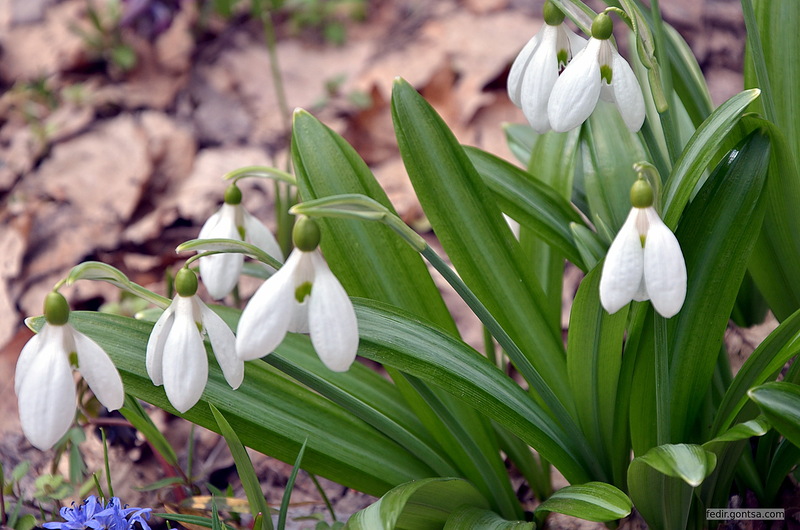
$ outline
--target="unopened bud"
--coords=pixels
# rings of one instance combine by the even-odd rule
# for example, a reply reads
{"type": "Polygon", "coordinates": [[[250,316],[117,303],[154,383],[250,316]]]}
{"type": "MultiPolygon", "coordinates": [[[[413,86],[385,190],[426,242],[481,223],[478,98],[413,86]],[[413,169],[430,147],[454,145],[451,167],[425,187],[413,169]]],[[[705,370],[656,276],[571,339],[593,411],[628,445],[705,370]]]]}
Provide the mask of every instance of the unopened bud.
{"type": "Polygon", "coordinates": [[[44,315],[48,324],[61,326],[64,325],[68,322],[70,310],[65,297],[56,291],[52,291],[45,297],[44,308],[44,315]]]}
{"type": "Polygon", "coordinates": [[[308,252],[312,251],[318,247],[321,237],[319,226],[314,220],[306,216],[300,216],[296,221],[293,230],[293,243],[299,250],[308,252]]]}
{"type": "Polygon", "coordinates": [[[198,281],[196,273],[188,268],[184,267],[179,270],[175,278],[175,288],[178,294],[183,297],[189,297],[195,295],[198,287],[198,281]]]}

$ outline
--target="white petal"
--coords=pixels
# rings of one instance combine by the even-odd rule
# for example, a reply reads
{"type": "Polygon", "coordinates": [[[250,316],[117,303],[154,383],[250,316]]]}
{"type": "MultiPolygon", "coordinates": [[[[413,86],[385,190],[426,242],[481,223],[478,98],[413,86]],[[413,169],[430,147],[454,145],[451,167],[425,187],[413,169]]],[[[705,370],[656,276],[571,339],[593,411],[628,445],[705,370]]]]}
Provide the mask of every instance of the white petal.
{"type": "MultiPolygon", "coordinates": [[[[244,255],[236,253],[221,253],[200,258],[199,263],[201,277],[210,295],[215,299],[221,299],[228,295],[234,288],[238,282],[243,264],[244,255]]],[[[231,239],[241,241],[241,236],[236,225],[237,207],[224,203],[219,212],[210,218],[200,231],[199,239],[231,239]],[[216,220],[212,225],[211,220],[216,220]]]]}
{"type": "Polygon", "coordinates": [[[125,397],[122,380],[115,366],[104,350],[95,342],[85,335],[73,329],[72,331],[79,363],[79,371],[99,401],[109,410],[116,410],[122,407],[125,397]]]}
{"type": "Polygon", "coordinates": [[[201,313],[203,326],[210,341],[216,358],[229,385],[234,389],[238,388],[242,383],[244,375],[244,362],[236,356],[235,347],[235,336],[224,320],[197,298],[195,302],[199,305],[201,313]]]}
{"type": "Polygon", "coordinates": [[[522,110],[531,125],[537,133],[542,134],[551,130],[547,109],[550,96],[557,79],[559,70],[557,57],[555,27],[545,25],[543,41],[531,58],[522,80],[521,96],[522,110]]]}
{"type": "Polygon", "coordinates": [[[357,320],[352,304],[346,292],[320,255],[316,254],[314,258],[315,264],[315,280],[309,303],[309,325],[312,344],[320,358],[329,369],[339,372],[347,370],[355,359],[359,340],[357,320]]]}
{"type": "MultiPolygon", "coordinates": [[[[299,288],[302,284],[307,283],[312,284],[312,292],[315,279],[315,256],[322,260],[319,250],[308,252],[298,251],[301,255],[294,273],[294,283],[295,289],[299,288]]],[[[300,333],[309,333],[309,328],[308,318],[309,297],[307,296],[302,302],[298,302],[296,296],[293,299],[291,316],[287,330],[291,332],[300,333]]]]}
{"type": "Polygon", "coordinates": [[[684,258],[679,244],[675,236],[661,220],[653,208],[647,208],[649,227],[644,248],[644,276],[651,302],[658,313],[667,318],[674,316],[681,308],[686,297],[687,275],[684,258]]]}
{"type": "Polygon", "coordinates": [[[600,69],[597,57],[601,41],[591,38],[586,47],[574,57],[561,74],[553,87],[548,106],[548,116],[552,129],[561,132],[569,131],[582,124],[592,114],[600,95],[601,86],[600,69]]]}
{"type": "Polygon", "coordinates": [[[538,47],[543,36],[541,31],[528,41],[515,60],[510,70],[507,82],[508,95],[512,102],[518,107],[522,106],[520,96],[523,76],[526,70],[531,57],[538,47]]]}
{"type": "Polygon", "coordinates": [[[41,349],[42,340],[50,325],[45,323],[41,330],[28,341],[23,348],[18,358],[15,370],[15,393],[19,395],[19,389],[25,375],[41,349]]]}
{"type": "Polygon", "coordinates": [[[613,314],[631,301],[638,290],[643,275],[643,251],[640,238],[636,226],[636,219],[639,209],[633,208],[611,245],[605,259],[600,282],[600,299],[603,306],[608,312],[613,314]]]}
{"type": "Polygon", "coordinates": [[[628,63],[617,51],[612,48],[613,59],[611,88],[613,89],[614,99],[621,115],[627,126],[633,133],[641,130],[645,117],[645,104],[641,88],[635,75],[628,63]]]}
{"type": "Polygon", "coordinates": [[[255,217],[245,210],[243,210],[243,218],[245,233],[245,240],[265,251],[272,257],[283,263],[284,257],[279,245],[271,231],[255,217]]]}
{"type": "Polygon", "coordinates": [[[587,44],[588,40],[570,30],[565,24],[562,24],[563,30],[567,36],[570,44],[571,49],[570,51],[573,58],[577,54],[584,49],[587,44]]]}
{"type": "Polygon", "coordinates": [[[236,355],[244,361],[260,358],[272,352],[284,338],[292,315],[292,306],[295,292],[294,271],[301,256],[299,251],[293,251],[282,268],[265,282],[255,293],[243,311],[237,327],[236,340],[236,355]]]}
{"type": "Polygon", "coordinates": [[[63,340],[64,326],[49,326],[53,332],[41,343],[41,347],[36,357],[30,365],[20,385],[18,399],[20,419],[23,432],[32,445],[41,450],[48,450],[68,431],[74,420],[76,398],[74,381],[68,359],[68,354],[63,348],[63,340]]]}
{"type": "Polygon", "coordinates": [[[174,303],[175,309],[173,324],[168,336],[164,345],[163,364],[163,373],[164,387],[170,403],[181,413],[188,410],[197,403],[203,393],[208,377],[208,364],[205,347],[193,315],[192,297],[177,296],[174,303]]]}
{"type": "Polygon", "coordinates": [[[146,350],[146,369],[149,376],[154,385],[159,386],[163,384],[163,374],[162,363],[165,343],[173,324],[176,301],[174,300],[166,310],[165,310],[156,322],[149,337],[146,350]]]}

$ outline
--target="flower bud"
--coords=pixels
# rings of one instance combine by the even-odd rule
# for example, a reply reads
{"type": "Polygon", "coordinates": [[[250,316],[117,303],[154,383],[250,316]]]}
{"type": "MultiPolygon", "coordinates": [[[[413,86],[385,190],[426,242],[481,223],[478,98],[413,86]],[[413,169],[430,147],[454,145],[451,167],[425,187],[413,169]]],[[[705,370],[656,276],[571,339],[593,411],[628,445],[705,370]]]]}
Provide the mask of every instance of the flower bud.
{"type": "Polygon", "coordinates": [[[610,38],[613,32],[613,21],[606,13],[601,13],[597,15],[592,23],[591,30],[592,37],[599,40],[606,40],[610,38]]]}
{"type": "Polygon", "coordinates": [[[319,226],[314,220],[306,216],[300,216],[296,221],[293,230],[293,242],[296,248],[302,251],[310,252],[318,247],[321,237],[319,226]]]}
{"type": "Polygon", "coordinates": [[[632,206],[636,208],[646,208],[652,206],[654,199],[654,193],[651,185],[644,178],[638,178],[633,185],[630,192],[630,198],[632,206]]]}
{"type": "Polygon", "coordinates": [[[68,303],[63,295],[56,291],[52,291],[46,296],[44,304],[44,315],[47,323],[59,326],[65,325],[68,321],[70,312],[68,303]]]}
{"type": "Polygon", "coordinates": [[[242,199],[242,192],[235,184],[231,184],[226,190],[224,196],[224,200],[225,204],[233,205],[237,205],[241,203],[242,199]]]}
{"type": "Polygon", "coordinates": [[[556,6],[551,2],[547,1],[543,8],[543,17],[546,24],[552,26],[556,26],[562,23],[565,18],[565,14],[556,6]]]}
{"type": "Polygon", "coordinates": [[[185,267],[180,269],[176,275],[175,282],[175,287],[178,294],[183,297],[189,297],[195,295],[198,287],[198,280],[196,274],[190,269],[185,267]]]}

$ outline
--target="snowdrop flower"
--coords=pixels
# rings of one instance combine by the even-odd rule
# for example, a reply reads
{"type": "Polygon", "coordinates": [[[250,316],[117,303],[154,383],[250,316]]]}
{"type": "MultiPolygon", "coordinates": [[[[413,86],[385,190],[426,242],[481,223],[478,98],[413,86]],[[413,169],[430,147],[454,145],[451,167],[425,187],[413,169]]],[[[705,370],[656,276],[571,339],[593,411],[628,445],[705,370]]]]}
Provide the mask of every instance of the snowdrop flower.
{"type": "Polygon", "coordinates": [[[681,308],[686,297],[687,274],[683,255],[676,237],[662,221],[653,207],[653,192],[646,180],[639,178],[632,188],[631,197],[633,208],[611,245],[606,256],[600,283],[600,299],[603,306],[609,313],[614,313],[633,300],[640,301],[650,300],[657,312],[665,318],[673,317],[681,308]]]}
{"type": "Polygon", "coordinates": [[[609,41],[612,33],[613,23],[608,15],[601,13],[595,19],[592,25],[592,37],[584,49],[574,56],[572,60],[555,83],[547,106],[549,121],[554,131],[566,132],[582,124],[593,112],[599,99],[615,103],[627,127],[633,132],[639,131],[645,119],[645,106],[641,88],[630,66],[619,54],[609,41]]]}
{"type": "Polygon", "coordinates": [[[507,83],[509,97],[514,104],[522,109],[525,116],[535,131],[541,134],[551,130],[547,109],[552,90],[561,71],[578,51],[586,45],[586,40],[572,32],[564,22],[565,15],[549,1],[544,4],[543,12],[545,24],[541,31],[530,40],[519,54],[512,65],[507,83]]]}
{"type": "MultiPolygon", "coordinates": [[[[276,240],[270,231],[241,205],[242,194],[237,185],[233,184],[226,189],[224,203],[220,209],[208,219],[201,229],[198,239],[230,239],[247,242],[260,248],[280,261],[283,261],[283,255],[276,240]]],[[[244,255],[237,253],[221,253],[202,257],[199,261],[200,273],[209,294],[215,299],[222,299],[231,292],[238,282],[244,262],[244,255]]]]}
{"type": "Polygon", "coordinates": [[[18,399],[20,419],[23,432],[32,445],[41,450],[49,450],[69,429],[75,417],[76,393],[71,364],[77,368],[99,401],[109,410],[119,409],[124,403],[123,385],[117,369],[102,348],[90,338],[74,329],[68,322],[69,308],[66,299],[56,290],[47,295],[44,306],[45,323],[39,333],[29,340],[20,353],[16,367],[15,380],[15,392],[18,399]]]}
{"type": "Polygon", "coordinates": [[[320,237],[319,228],[311,218],[299,217],[293,232],[295,250],[291,253],[284,266],[258,289],[243,311],[237,328],[236,353],[242,360],[250,360],[262,357],[272,352],[281,343],[287,332],[310,333],[312,344],[324,364],[333,371],[346,371],[355,359],[359,338],[355,313],[351,302],[342,286],[330,270],[317,248],[320,237]]]}
{"type": "Polygon", "coordinates": [[[184,267],[177,273],[175,283],[177,294],[173,301],[156,322],[149,338],[146,353],[146,368],[151,381],[158,386],[163,384],[170,403],[182,414],[197,403],[203,393],[208,377],[208,363],[203,338],[204,334],[208,336],[216,358],[229,385],[236,390],[242,382],[244,375],[244,364],[234,355],[235,336],[225,322],[196,296],[197,277],[193,271],[184,267]]]}

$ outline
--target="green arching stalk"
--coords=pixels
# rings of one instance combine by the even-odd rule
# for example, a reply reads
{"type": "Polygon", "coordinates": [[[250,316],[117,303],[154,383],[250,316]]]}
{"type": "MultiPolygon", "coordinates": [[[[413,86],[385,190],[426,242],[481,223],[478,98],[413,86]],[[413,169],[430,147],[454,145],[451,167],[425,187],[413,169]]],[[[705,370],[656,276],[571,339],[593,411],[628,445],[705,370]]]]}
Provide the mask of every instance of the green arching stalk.
{"type": "Polygon", "coordinates": [[[678,128],[673,103],[673,93],[671,69],[669,58],[666,48],[666,43],[664,25],[661,15],[659,4],[659,0],[651,0],[651,12],[653,19],[655,45],[655,52],[658,63],[655,67],[660,68],[663,91],[669,102],[669,107],[659,114],[670,159],[673,164],[680,155],[681,150],[679,144],[678,128]]]}

